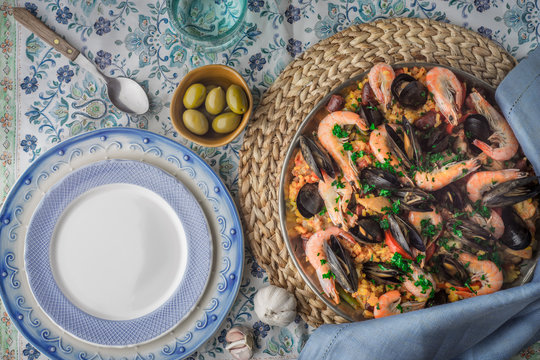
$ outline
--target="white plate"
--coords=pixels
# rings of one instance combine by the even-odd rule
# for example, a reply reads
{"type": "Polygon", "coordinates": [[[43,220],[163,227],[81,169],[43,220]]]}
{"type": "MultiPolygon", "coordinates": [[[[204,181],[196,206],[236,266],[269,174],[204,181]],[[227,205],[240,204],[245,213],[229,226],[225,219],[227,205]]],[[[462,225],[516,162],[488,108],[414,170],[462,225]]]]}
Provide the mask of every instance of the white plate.
{"type": "MultiPolygon", "coordinates": [[[[183,358],[193,352],[216,331],[232,305],[239,289],[243,266],[243,234],[237,211],[227,189],[206,163],[190,150],[171,140],[146,131],[123,128],[114,128],[91,132],[67,140],[40,156],[18,180],[8,196],[0,213],[0,220],[3,224],[0,230],[0,293],[10,317],[22,334],[47,356],[52,358],[77,360],[96,359],[113,359],[154,360],[183,358]],[[192,311],[175,327],[148,341],[126,346],[98,346],[83,340],[67,332],[50,319],[39,305],[30,288],[24,261],[25,241],[30,220],[42,198],[56,184],[70,173],[85,166],[108,159],[136,160],[159,168],[178,179],[196,199],[208,221],[214,252],[208,283],[192,311]]],[[[119,320],[107,320],[115,323],[119,320]]]]}

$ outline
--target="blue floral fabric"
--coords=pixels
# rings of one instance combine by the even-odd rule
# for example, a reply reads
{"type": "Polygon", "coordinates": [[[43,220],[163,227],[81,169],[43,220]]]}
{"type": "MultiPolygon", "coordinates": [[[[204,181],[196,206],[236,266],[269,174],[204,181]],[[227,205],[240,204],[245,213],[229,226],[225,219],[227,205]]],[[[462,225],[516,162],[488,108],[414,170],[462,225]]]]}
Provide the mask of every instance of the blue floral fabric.
{"type": "MultiPolygon", "coordinates": [[[[168,20],[165,0],[136,1],[129,0],[19,0],[18,5],[26,8],[77,47],[107,75],[131,77],[144,86],[150,97],[150,112],[138,116],[123,114],[108,101],[104,85],[52,49],[36,36],[20,28],[17,44],[18,95],[16,124],[19,144],[16,168],[20,173],[42,153],[58,142],[80,133],[104,127],[125,126],[144,128],[169,137],[191,148],[210,164],[235,194],[238,187],[238,162],[242,136],[222,148],[206,148],[190,143],[175,132],[169,117],[169,107],[172,93],[181,79],[190,69],[207,64],[217,63],[235,67],[247,81],[257,102],[287,64],[310,46],[353,24],[395,17],[423,17],[464,26],[496,41],[519,60],[540,44],[540,2],[536,0],[330,0],[248,0],[246,20],[235,43],[230,48],[218,53],[205,53],[185,48],[168,20]]],[[[299,318],[286,328],[271,327],[258,319],[253,310],[253,298],[258,288],[268,283],[267,275],[248,252],[242,286],[236,303],[219,331],[190,359],[230,358],[224,348],[226,330],[235,325],[248,325],[256,337],[256,359],[273,357],[281,359],[296,358],[312,330],[299,318]]],[[[43,360],[44,356],[29,344],[18,353],[20,358],[43,360]]],[[[21,337],[20,344],[28,343],[21,337]]]]}

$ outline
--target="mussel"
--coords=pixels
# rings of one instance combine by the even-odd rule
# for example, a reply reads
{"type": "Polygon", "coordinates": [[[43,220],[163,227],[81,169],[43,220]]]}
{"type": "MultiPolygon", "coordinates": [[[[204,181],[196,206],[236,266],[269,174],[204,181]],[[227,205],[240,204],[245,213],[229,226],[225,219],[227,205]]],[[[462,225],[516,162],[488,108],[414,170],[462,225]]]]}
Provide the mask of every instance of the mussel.
{"type": "Polygon", "coordinates": [[[319,146],[311,139],[305,136],[300,136],[299,139],[300,148],[304,159],[310,168],[320,180],[324,181],[322,171],[325,171],[331,178],[335,178],[335,172],[332,160],[328,154],[319,146]]]}
{"type": "Polygon", "coordinates": [[[373,280],[379,284],[400,284],[405,275],[403,271],[392,265],[387,263],[377,262],[367,262],[363,264],[363,271],[368,279],[373,280]]]}
{"type": "Polygon", "coordinates": [[[436,260],[436,262],[439,266],[439,276],[446,281],[455,286],[463,287],[469,278],[469,274],[463,265],[456,259],[452,256],[444,254],[440,254],[436,260]]]}
{"type": "Polygon", "coordinates": [[[390,231],[395,240],[397,241],[400,246],[409,256],[414,257],[411,247],[423,252],[427,251],[425,245],[421,236],[412,225],[410,225],[407,221],[396,215],[388,214],[387,213],[387,217],[390,231]]]}
{"type": "Polygon", "coordinates": [[[385,128],[388,136],[387,141],[390,149],[395,156],[402,161],[407,168],[411,168],[413,159],[417,164],[421,156],[421,151],[419,142],[416,136],[415,131],[406,118],[403,118],[403,126],[397,130],[401,133],[401,137],[398,133],[392,126],[385,124],[385,128]]]}
{"type": "Polygon", "coordinates": [[[425,307],[427,308],[439,305],[442,305],[447,303],[447,297],[445,291],[441,290],[438,291],[434,293],[436,294],[426,302],[425,307]]]}
{"type": "Polygon", "coordinates": [[[504,207],[501,215],[505,225],[505,231],[499,241],[508,247],[513,250],[521,250],[529,246],[532,240],[532,235],[523,219],[510,207],[504,207]]]}
{"type": "Polygon", "coordinates": [[[318,185],[315,183],[306,183],[299,191],[296,200],[297,209],[304,218],[310,218],[322,211],[324,206],[324,202],[318,191],[318,185]]]}
{"type": "Polygon", "coordinates": [[[452,183],[439,190],[434,192],[435,197],[438,201],[438,204],[446,208],[452,212],[456,211],[460,211],[464,208],[466,203],[462,193],[459,189],[455,184],[452,183]]]}
{"type": "Polygon", "coordinates": [[[424,133],[421,139],[421,147],[423,151],[430,153],[438,153],[443,151],[449,148],[450,141],[451,137],[447,134],[444,126],[440,126],[431,129],[425,132],[424,133]]]}
{"type": "Polygon", "coordinates": [[[482,205],[489,207],[502,207],[512,205],[536,196],[540,194],[540,185],[538,182],[538,177],[532,176],[505,182],[497,184],[490,190],[483,194],[482,205]]]}
{"type": "Polygon", "coordinates": [[[342,246],[336,237],[332,236],[331,237],[329,242],[325,242],[323,247],[326,254],[331,271],[335,275],[335,279],[347,292],[352,293],[358,291],[358,275],[354,261],[350,255],[342,246]]]}
{"type": "Polygon", "coordinates": [[[378,222],[371,218],[362,218],[358,220],[357,225],[348,231],[355,236],[357,241],[359,240],[361,244],[362,243],[370,244],[383,243],[384,239],[383,233],[378,222]]]}
{"type": "Polygon", "coordinates": [[[418,188],[412,188],[407,187],[394,191],[391,196],[394,200],[398,199],[402,208],[409,211],[426,212],[433,211],[432,202],[434,200],[434,196],[418,188]]]}
{"type": "Polygon", "coordinates": [[[387,190],[395,190],[401,188],[401,184],[397,176],[394,174],[384,170],[376,168],[369,167],[362,169],[360,175],[360,179],[363,184],[368,184],[380,190],[382,189],[387,190]]]}
{"type": "Polygon", "coordinates": [[[368,105],[363,105],[359,106],[358,111],[359,115],[366,120],[369,125],[373,124],[373,126],[377,127],[383,123],[385,118],[384,117],[376,105],[372,105],[370,104],[368,105]]]}
{"type": "Polygon", "coordinates": [[[424,105],[426,103],[428,96],[428,89],[420,82],[410,75],[403,73],[395,77],[391,85],[391,92],[401,105],[411,108],[417,108],[424,105]]]}
{"type": "Polygon", "coordinates": [[[489,137],[493,134],[488,121],[483,115],[479,114],[471,114],[466,118],[464,122],[464,126],[465,136],[471,152],[476,155],[482,152],[481,150],[473,144],[473,140],[477,139],[483,142],[488,142],[489,137]]]}
{"type": "Polygon", "coordinates": [[[452,235],[454,239],[458,241],[472,249],[481,250],[487,252],[492,252],[493,250],[495,239],[492,234],[492,233],[471,221],[452,218],[446,222],[446,231],[452,235]]]}

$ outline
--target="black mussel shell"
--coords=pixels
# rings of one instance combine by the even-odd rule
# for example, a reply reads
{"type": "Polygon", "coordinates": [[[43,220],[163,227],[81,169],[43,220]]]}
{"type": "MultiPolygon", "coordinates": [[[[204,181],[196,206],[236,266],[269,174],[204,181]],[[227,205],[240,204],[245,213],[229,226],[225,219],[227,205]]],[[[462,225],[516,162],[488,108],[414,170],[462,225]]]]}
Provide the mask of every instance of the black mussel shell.
{"type": "Polygon", "coordinates": [[[397,242],[400,246],[409,256],[413,257],[412,251],[409,245],[408,239],[408,234],[402,228],[402,227],[398,221],[396,216],[389,214],[388,213],[387,217],[389,225],[389,229],[392,235],[397,242]]]}
{"type": "Polygon", "coordinates": [[[299,191],[296,200],[297,208],[302,216],[305,218],[310,218],[322,211],[324,206],[324,202],[319,193],[318,189],[318,185],[314,183],[306,183],[299,191]]]}
{"type": "Polygon", "coordinates": [[[379,224],[377,221],[371,218],[363,218],[358,220],[357,225],[349,230],[361,243],[373,244],[378,243],[382,243],[384,240],[384,236],[379,224]]]}
{"type": "Polygon", "coordinates": [[[462,264],[456,259],[452,256],[443,254],[439,256],[438,260],[440,267],[440,273],[446,281],[455,286],[463,287],[466,282],[470,277],[468,272],[462,264]]]}
{"type": "Polygon", "coordinates": [[[392,265],[387,263],[379,262],[367,262],[363,264],[362,272],[363,271],[368,279],[373,280],[379,284],[400,284],[404,276],[404,272],[392,265]]]}
{"type": "Polygon", "coordinates": [[[460,211],[464,208],[466,203],[462,193],[459,189],[455,184],[450,184],[439,190],[434,192],[435,197],[440,205],[446,208],[452,212],[456,211],[460,211]]]}
{"type": "Polygon", "coordinates": [[[324,242],[324,250],[326,254],[328,263],[332,272],[335,276],[338,283],[347,291],[351,293],[358,291],[358,275],[354,261],[350,255],[341,245],[337,238],[331,235],[330,242],[324,242]]]}
{"type": "Polygon", "coordinates": [[[488,142],[488,139],[493,133],[490,128],[488,120],[484,116],[480,114],[472,114],[467,117],[464,122],[464,126],[465,136],[470,149],[472,153],[476,155],[482,151],[472,143],[475,138],[484,142],[488,142]]]}
{"type": "Polygon", "coordinates": [[[421,147],[425,152],[432,153],[437,153],[442,152],[448,149],[450,145],[450,141],[451,137],[447,134],[444,126],[439,126],[423,133],[421,140],[421,147]]]}
{"type": "Polygon", "coordinates": [[[363,184],[368,184],[378,189],[392,190],[401,188],[401,184],[397,176],[387,171],[381,169],[375,168],[365,168],[361,170],[360,179],[363,184]]]}
{"type": "Polygon", "coordinates": [[[491,233],[477,224],[471,221],[452,218],[446,222],[446,231],[452,235],[454,239],[473,249],[480,250],[487,252],[492,252],[495,240],[495,239],[491,233]]]}
{"type": "Polygon", "coordinates": [[[401,227],[406,230],[409,244],[413,247],[422,252],[426,252],[426,247],[421,236],[414,227],[410,224],[404,219],[399,216],[396,216],[397,220],[401,223],[401,227]]]}
{"type": "Polygon", "coordinates": [[[521,250],[530,245],[532,239],[532,235],[523,219],[510,207],[503,208],[502,216],[505,226],[505,231],[499,241],[511,249],[516,250],[521,250]]]}
{"type": "Polygon", "coordinates": [[[409,211],[428,212],[433,211],[432,207],[432,203],[434,199],[433,195],[425,192],[417,188],[401,188],[403,189],[396,190],[392,193],[392,197],[400,199],[400,204],[404,209],[409,211]]]}
{"type": "Polygon", "coordinates": [[[385,128],[388,135],[387,137],[387,141],[390,149],[397,158],[402,160],[404,165],[410,168],[412,164],[411,163],[406,151],[405,144],[403,140],[391,126],[385,123],[385,128]]]}
{"type": "MultiPolygon", "coordinates": [[[[407,119],[404,115],[402,118],[403,129],[405,130],[404,139],[407,138],[409,142],[410,149],[416,164],[420,163],[422,156],[422,150],[418,138],[416,134],[416,130],[407,119]]],[[[407,150],[407,145],[405,145],[405,150],[407,150]]]]}
{"type": "Polygon", "coordinates": [[[428,308],[433,306],[442,305],[447,303],[447,297],[445,291],[441,290],[436,292],[434,296],[427,301],[425,306],[428,308]]]}
{"type": "Polygon", "coordinates": [[[376,127],[380,125],[384,122],[384,117],[380,111],[378,107],[370,104],[371,105],[363,105],[359,106],[358,111],[359,115],[366,120],[369,125],[373,124],[376,127]]]}
{"type": "Polygon", "coordinates": [[[332,161],[329,155],[318,145],[311,139],[304,136],[300,136],[299,139],[300,148],[304,159],[310,168],[320,180],[324,180],[322,173],[324,170],[331,178],[335,178],[335,173],[332,161]]]}
{"type": "Polygon", "coordinates": [[[536,196],[540,194],[540,185],[538,182],[538,177],[532,176],[509,181],[497,184],[490,190],[483,194],[482,204],[488,207],[502,207],[512,205],[536,196]]]}
{"type": "Polygon", "coordinates": [[[401,105],[411,108],[417,108],[425,104],[427,100],[428,92],[427,88],[420,82],[410,75],[403,73],[396,76],[392,83],[391,90],[393,95],[401,105]]]}

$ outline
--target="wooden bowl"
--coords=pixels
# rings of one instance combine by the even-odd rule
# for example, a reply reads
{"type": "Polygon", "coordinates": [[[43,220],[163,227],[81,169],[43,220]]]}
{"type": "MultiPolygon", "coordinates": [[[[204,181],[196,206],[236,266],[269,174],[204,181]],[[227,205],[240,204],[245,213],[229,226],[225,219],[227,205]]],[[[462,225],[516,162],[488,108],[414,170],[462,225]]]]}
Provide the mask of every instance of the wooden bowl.
{"type": "Polygon", "coordinates": [[[236,138],[245,128],[251,115],[253,108],[253,100],[251,92],[246,82],[240,74],[229,66],[213,64],[200,67],[192,70],[183,78],[173,94],[170,107],[170,115],[173,126],[180,135],[193,142],[206,147],[218,147],[226,145],[236,138]],[[182,116],[185,109],[183,102],[183,96],[188,87],[195,83],[200,83],[206,86],[211,85],[221,86],[225,91],[230,85],[235,84],[241,87],[246,94],[248,101],[248,109],[242,116],[241,122],[237,128],[231,132],[226,134],[221,134],[214,132],[210,123],[210,129],[205,135],[197,135],[189,131],[183,124],[182,116]]]}

